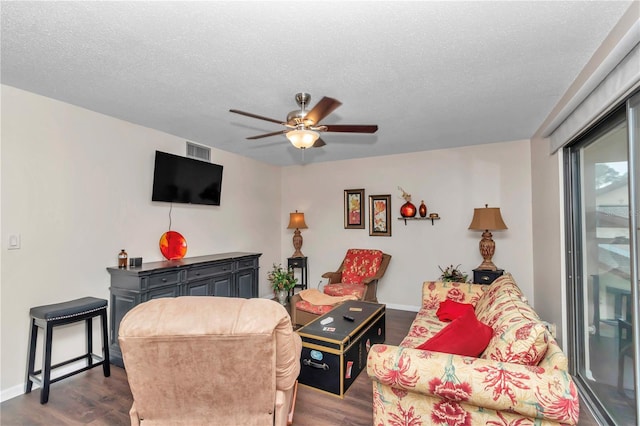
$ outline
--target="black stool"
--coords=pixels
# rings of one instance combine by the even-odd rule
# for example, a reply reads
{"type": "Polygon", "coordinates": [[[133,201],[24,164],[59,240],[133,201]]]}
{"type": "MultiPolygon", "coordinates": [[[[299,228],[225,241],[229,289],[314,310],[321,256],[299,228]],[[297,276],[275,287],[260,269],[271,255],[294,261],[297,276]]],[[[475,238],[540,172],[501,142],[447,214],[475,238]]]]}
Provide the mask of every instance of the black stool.
{"type": "Polygon", "coordinates": [[[92,368],[102,365],[104,376],[109,378],[110,372],[108,345],[108,330],[106,314],[107,310],[107,300],[91,297],[84,297],[73,301],[30,308],[31,323],[30,334],[30,343],[27,366],[25,393],[30,393],[34,382],[41,386],[40,404],[47,403],[51,384],[92,368]],[[77,322],[82,320],[86,320],[86,341],[87,353],[77,357],[52,366],[51,361],[53,327],[77,322]],[[102,329],[103,357],[93,354],[93,343],[92,320],[95,316],[100,316],[102,329]],[[51,380],[51,370],[83,359],[87,360],[87,366],[51,380]],[[41,370],[34,371],[37,340],[38,326],[44,330],[44,344],[41,370]]]}

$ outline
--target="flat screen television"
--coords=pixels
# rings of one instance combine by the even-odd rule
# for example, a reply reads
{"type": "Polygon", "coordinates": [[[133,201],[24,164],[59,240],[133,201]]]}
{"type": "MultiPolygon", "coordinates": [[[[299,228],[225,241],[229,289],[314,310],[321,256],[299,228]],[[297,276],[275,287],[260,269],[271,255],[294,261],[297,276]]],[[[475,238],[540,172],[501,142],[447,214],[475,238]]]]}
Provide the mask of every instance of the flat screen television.
{"type": "Polygon", "coordinates": [[[223,166],[203,161],[175,155],[163,152],[156,151],[152,195],[152,201],[183,203],[191,204],[220,205],[223,166]]]}

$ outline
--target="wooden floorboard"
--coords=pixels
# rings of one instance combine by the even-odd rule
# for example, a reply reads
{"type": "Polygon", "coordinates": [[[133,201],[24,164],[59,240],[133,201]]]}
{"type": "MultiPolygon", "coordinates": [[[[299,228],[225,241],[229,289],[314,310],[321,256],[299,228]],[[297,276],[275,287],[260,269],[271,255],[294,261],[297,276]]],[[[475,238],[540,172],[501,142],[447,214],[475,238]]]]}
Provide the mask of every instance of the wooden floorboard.
{"type": "MultiPolygon", "coordinates": [[[[52,384],[50,392],[49,402],[43,406],[39,402],[40,393],[39,389],[4,402],[0,406],[0,425],[18,426],[23,425],[35,426],[70,425],[115,426],[130,424],[128,413],[132,399],[124,369],[112,366],[111,377],[105,378],[100,367],[52,384]]],[[[372,384],[364,370],[354,382],[347,392],[344,399],[299,385],[294,419],[294,426],[369,426],[373,424],[372,407],[372,384]]],[[[386,339],[388,344],[398,344],[407,333],[416,313],[397,310],[387,309],[386,324],[386,339]]],[[[580,417],[580,425],[598,425],[584,408],[580,417]]]]}

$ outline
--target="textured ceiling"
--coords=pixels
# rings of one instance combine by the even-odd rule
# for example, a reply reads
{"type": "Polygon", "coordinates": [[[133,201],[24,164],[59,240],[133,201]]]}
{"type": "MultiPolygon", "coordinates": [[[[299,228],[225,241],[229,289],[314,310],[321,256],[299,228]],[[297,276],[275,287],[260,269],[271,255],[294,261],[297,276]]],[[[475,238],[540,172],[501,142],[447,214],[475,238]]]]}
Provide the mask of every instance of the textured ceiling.
{"type": "Polygon", "coordinates": [[[330,161],[530,138],[628,7],[631,1],[477,2],[1,2],[1,79],[2,83],[162,131],[193,141],[277,165],[330,161]],[[326,146],[303,151],[293,148],[282,135],[248,142],[245,137],[280,130],[280,125],[229,113],[231,107],[284,121],[288,112],[297,108],[293,95],[301,90],[312,94],[311,106],[327,95],[344,104],[321,122],[325,124],[379,124],[379,131],[373,135],[323,133],[326,146]]]}

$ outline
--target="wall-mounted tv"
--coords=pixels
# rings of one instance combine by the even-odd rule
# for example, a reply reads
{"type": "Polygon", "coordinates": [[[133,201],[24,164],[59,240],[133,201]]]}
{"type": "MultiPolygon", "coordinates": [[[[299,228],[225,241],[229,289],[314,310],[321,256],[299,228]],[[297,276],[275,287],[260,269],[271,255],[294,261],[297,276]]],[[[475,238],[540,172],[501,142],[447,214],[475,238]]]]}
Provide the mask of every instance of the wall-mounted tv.
{"type": "Polygon", "coordinates": [[[213,205],[220,205],[223,166],[199,160],[179,156],[163,152],[156,151],[152,195],[152,201],[213,205]]]}

